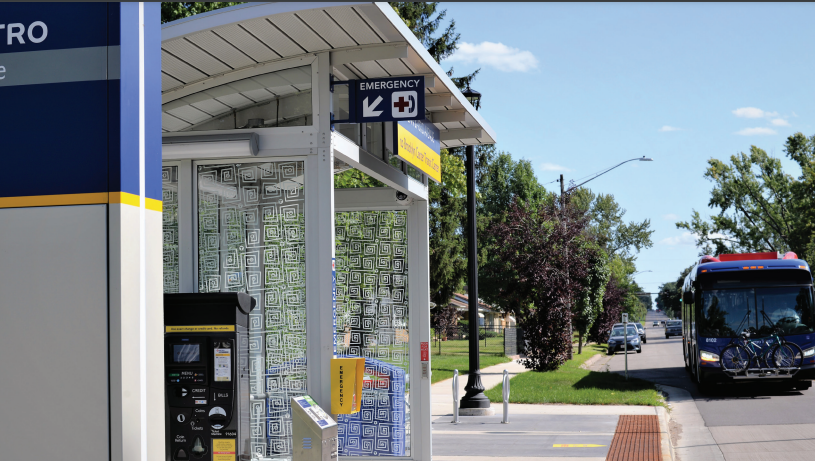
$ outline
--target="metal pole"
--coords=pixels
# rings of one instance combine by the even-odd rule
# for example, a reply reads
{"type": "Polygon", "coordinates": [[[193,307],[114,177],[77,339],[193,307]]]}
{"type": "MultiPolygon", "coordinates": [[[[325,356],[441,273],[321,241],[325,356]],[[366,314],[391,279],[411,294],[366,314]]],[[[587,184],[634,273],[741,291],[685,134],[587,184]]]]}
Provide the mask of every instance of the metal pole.
{"type": "Polygon", "coordinates": [[[469,324],[469,371],[467,383],[465,387],[466,394],[461,400],[460,407],[465,409],[490,408],[490,400],[482,393],[485,389],[481,381],[479,357],[479,351],[478,298],[478,274],[477,251],[477,231],[475,177],[475,155],[473,146],[466,146],[467,195],[467,209],[468,221],[466,230],[468,250],[468,290],[469,324]]]}
{"type": "Polygon", "coordinates": [[[453,392],[453,411],[454,419],[451,423],[459,423],[459,409],[458,402],[459,388],[458,381],[459,377],[458,370],[455,368],[452,382],[453,392]]]}
{"type": "Polygon", "coordinates": [[[628,331],[627,327],[628,325],[627,315],[624,324],[624,340],[625,362],[625,379],[628,380],[628,360],[627,355],[628,357],[627,350],[628,335],[628,331]]]}
{"type": "MultiPolygon", "coordinates": [[[[572,344],[573,336],[571,316],[571,312],[567,315],[568,325],[568,340],[567,359],[571,360],[573,357],[573,348],[572,344]]],[[[564,175],[560,174],[560,182],[561,194],[560,198],[561,204],[561,211],[565,219],[565,205],[566,207],[564,188],[564,181],[563,176],[564,175]]],[[[570,268],[566,267],[567,282],[569,275],[569,269],[570,268]]],[[[572,300],[568,300],[567,308],[570,310],[571,308],[570,301],[572,300]]],[[[565,229],[566,224],[564,219],[563,224],[565,229]]],[[[566,255],[568,258],[568,250],[566,250],[566,255]]]]}
{"type": "Polygon", "coordinates": [[[503,401],[503,418],[502,423],[506,424],[509,423],[508,418],[508,407],[510,391],[510,384],[509,380],[508,371],[505,369],[503,373],[503,383],[502,387],[503,401]]]}

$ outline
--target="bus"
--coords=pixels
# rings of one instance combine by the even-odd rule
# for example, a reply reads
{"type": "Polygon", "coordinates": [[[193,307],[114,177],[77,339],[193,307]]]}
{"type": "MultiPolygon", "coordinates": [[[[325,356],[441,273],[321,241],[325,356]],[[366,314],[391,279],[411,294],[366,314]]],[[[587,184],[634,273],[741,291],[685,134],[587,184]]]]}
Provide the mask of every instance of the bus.
{"type": "Polygon", "coordinates": [[[703,255],[685,279],[682,292],[683,348],[685,366],[702,392],[709,392],[714,385],[757,382],[778,383],[788,389],[804,390],[810,388],[815,374],[815,305],[813,301],[813,278],[808,264],[791,251],[785,254],[771,253],[723,254],[716,257],[703,255]],[[780,369],[754,362],[742,373],[733,373],[721,365],[720,354],[729,344],[738,342],[747,343],[756,356],[773,347],[774,337],[799,346],[804,357],[798,357],[794,367],[780,369]]]}

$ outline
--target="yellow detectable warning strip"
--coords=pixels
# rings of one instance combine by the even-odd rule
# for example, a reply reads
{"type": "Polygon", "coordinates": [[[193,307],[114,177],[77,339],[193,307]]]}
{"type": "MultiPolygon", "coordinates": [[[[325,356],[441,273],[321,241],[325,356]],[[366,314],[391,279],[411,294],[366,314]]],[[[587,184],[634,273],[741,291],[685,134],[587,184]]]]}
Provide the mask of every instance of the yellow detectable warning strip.
{"type": "Polygon", "coordinates": [[[555,448],[589,448],[600,447],[604,447],[607,445],[589,444],[553,444],[554,449],[555,448]]]}
{"type": "Polygon", "coordinates": [[[202,332],[235,332],[235,325],[194,325],[192,326],[165,326],[165,333],[176,333],[185,332],[189,333],[202,332]]]}
{"type": "MultiPolygon", "coordinates": [[[[29,196],[7,197],[0,197],[0,208],[36,207],[47,206],[63,206],[78,205],[101,204],[126,204],[136,207],[140,207],[140,196],[124,192],[101,192],[99,193],[71,194],[49,195],[29,196]]],[[[150,210],[163,212],[162,201],[145,197],[145,207],[150,210]]]]}

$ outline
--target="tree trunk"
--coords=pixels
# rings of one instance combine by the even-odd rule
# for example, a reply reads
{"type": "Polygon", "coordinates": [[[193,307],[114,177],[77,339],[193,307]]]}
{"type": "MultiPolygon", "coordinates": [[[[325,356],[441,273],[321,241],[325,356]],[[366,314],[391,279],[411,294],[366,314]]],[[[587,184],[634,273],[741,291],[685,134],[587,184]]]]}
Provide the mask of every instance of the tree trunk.
{"type": "Polygon", "coordinates": [[[583,333],[583,331],[579,331],[578,334],[579,334],[578,349],[578,355],[582,354],[583,333]]]}

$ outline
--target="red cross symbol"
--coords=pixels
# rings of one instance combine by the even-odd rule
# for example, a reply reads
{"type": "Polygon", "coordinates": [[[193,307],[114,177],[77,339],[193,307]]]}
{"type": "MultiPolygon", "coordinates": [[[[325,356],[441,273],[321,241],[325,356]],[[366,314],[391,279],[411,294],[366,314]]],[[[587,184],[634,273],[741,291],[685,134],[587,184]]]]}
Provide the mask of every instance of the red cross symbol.
{"type": "Polygon", "coordinates": [[[399,109],[399,112],[404,112],[406,108],[410,107],[410,103],[407,101],[405,101],[404,97],[400,96],[398,102],[393,103],[394,107],[399,109]]]}

